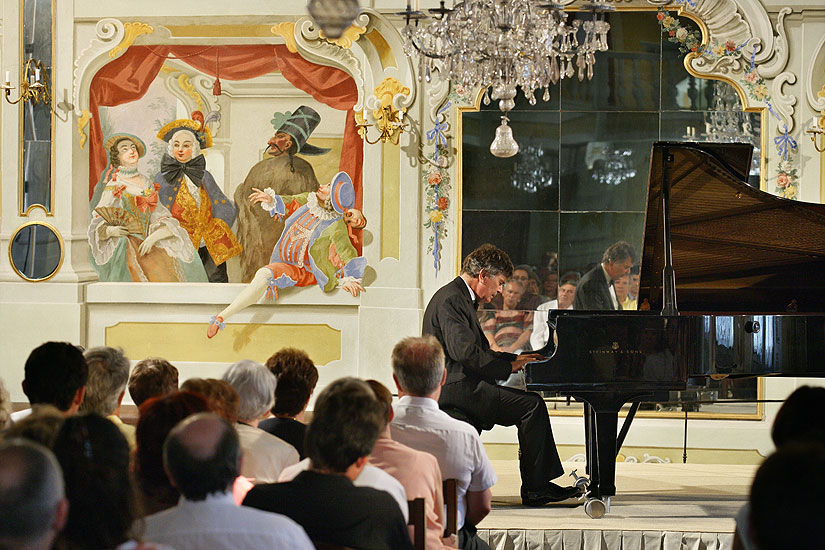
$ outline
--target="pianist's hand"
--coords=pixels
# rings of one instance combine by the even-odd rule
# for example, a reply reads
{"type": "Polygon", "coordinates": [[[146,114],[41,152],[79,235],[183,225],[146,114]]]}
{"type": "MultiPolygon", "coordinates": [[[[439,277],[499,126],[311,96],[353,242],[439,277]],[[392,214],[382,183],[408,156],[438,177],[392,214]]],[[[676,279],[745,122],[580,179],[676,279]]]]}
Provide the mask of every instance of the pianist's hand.
{"type": "Polygon", "coordinates": [[[533,353],[527,353],[516,356],[518,357],[513,361],[511,363],[512,372],[516,372],[522,370],[527,363],[538,361],[545,359],[542,355],[533,353]]]}

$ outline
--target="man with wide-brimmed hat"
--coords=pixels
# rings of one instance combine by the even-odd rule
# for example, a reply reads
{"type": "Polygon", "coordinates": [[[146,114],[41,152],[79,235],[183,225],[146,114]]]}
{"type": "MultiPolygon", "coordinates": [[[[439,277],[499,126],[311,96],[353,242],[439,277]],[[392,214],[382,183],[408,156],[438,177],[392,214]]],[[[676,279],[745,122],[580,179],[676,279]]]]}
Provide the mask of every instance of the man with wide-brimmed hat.
{"type": "Polygon", "coordinates": [[[160,185],[159,194],[161,202],[187,231],[193,245],[198,251],[210,282],[228,282],[226,260],[241,253],[242,247],[230,228],[235,219],[237,212],[233,204],[220,189],[212,176],[206,169],[205,160],[201,151],[212,145],[211,131],[204,125],[202,113],[194,111],[191,119],[179,119],[166,124],[156,136],[168,143],[167,151],[161,159],[161,170],[154,179],[160,185]]]}
{"type": "Polygon", "coordinates": [[[354,208],[355,193],[350,176],[345,172],[339,172],[329,183],[319,186],[317,191],[295,195],[278,195],[270,187],[264,190],[254,189],[248,198],[253,204],[258,203],[273,217],[286,218],[285,226],[273,250],[268,264],[257,270],[251,282],[221,313],[212,318],[206,335],[211,338],[219,331],[230,316],[257,302],[263,292],[272,299],[277,299],[279,289],[316,284],[327,292],[340,287],[356,297],[363,289],[361,283],[367,259],[359,255],[351,241],[350,228],[361,229],[366,226],[366,219],[360,211],[354,208]]]}
{"type": "Polygon", "coordinates": [[[313,156],[327,154],[330,150],[306,142],[321,120],[319,113],[310,107],[302,105],[293,112],[275,113],[272,123],[275,133],[268,141],[266,152],[268,156],[253,166],[243,182],[234,192],[234,199],[238,209],[238,235],[244,249],[239,256],[242,278],[246,282],[251,280],[257,270],[268,262],[272,250],[283,229],[283,221],[269,216],[267,212],[247,200],[253,189],[271,188],[277,195],[296,195],[316,190],[319,184],[312,166],[300,156],[313,156]]]}

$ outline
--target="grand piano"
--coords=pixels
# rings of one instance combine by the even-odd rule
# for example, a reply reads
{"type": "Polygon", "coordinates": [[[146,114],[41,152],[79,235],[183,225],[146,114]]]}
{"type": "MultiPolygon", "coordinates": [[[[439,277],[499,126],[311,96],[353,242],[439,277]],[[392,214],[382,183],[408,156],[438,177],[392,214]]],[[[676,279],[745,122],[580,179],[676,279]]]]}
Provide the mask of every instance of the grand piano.
{"type": "Polygon", "coordinates": [[[591,517],[602,517],[609,507],[609,497],[615,495],[615,460],[639,403],[663,392],[684,390],[689,379],[766,376],[825,376],[825,206],[779,198],[749,186],[746,180],[752,152],[750,145],[656,142],[652,149],[640,279],[639,311],[553,311],[548,320],[552,337],[543,350],[546,360],[527,365],[525,370],[528,389],[566,394],[584,402],[589,485],[585,510],[591,517]],[[618,412],[627,403],[633,403],[618,433],[618,412]]]}

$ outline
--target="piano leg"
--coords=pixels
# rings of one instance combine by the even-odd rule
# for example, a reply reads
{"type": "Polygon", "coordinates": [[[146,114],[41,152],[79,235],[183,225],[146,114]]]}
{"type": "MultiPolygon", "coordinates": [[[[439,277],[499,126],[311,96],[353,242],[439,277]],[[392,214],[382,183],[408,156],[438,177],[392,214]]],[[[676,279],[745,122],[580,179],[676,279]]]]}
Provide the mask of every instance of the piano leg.
{"type": "Polygon", "coordinates": [[[636,410],[631,411],[622,428],[621,441],[617,436],[618,414],[623,405],[646,394],[608,393],[576,394],[576,398],[584,402],[585,439],[587,463],[587,472],[590,477],[590,481],[588,498],[600,499],[616,495],[615,478],[616,457],[636,410]]]}

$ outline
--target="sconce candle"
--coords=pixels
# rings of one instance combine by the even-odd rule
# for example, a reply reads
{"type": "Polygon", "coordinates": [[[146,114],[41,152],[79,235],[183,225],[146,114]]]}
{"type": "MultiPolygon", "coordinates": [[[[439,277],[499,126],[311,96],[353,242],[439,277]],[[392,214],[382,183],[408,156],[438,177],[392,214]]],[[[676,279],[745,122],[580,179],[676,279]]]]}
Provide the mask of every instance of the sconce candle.
{"type": "Polygon", "coordinates": [[[6,85],[10,85],[10,71],[6,71],[5,74],[5,81],[6,85]]]}
{"type": "Polygon", "coordinates": [[[41,74],[41,72],[39,68],[35,68],[35,82],[40,82],[41,74]]]}

